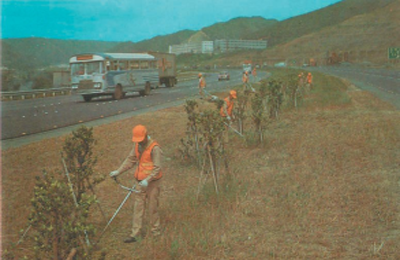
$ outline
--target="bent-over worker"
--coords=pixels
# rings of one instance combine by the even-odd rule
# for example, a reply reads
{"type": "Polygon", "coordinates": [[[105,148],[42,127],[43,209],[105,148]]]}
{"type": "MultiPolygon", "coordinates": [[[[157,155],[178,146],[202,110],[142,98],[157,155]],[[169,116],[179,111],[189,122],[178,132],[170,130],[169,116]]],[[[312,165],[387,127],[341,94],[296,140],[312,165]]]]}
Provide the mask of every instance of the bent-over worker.
{"type": "Polygon", "coordinates": [[[227,120],[230,121],[232,120],[233,116],[234,98],[235,99],[237,98],[237,94],[235,90],[231,90],[229,93],[229,96],[224,99],[224,103],[220,110],[220,114],[222,117],[226,117],[227,120]]]}

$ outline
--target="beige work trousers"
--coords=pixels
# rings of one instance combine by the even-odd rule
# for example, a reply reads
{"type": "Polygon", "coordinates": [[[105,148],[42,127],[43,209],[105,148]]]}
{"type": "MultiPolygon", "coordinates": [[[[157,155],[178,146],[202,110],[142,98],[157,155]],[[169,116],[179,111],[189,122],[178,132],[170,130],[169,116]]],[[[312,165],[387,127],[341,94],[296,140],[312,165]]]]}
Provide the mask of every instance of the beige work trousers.
{"type": "Polygon", "coordinates": [[[135,198],[133,218],[133,223],[131,237],[136,237],[141,235],[140,232],[142,231],[143,223],[143,219],[145,215],[146,201],[148,205],[148,217],[150,221],[151,232],[154,237],[160,235],[160,217],[158,209],[159,205],[160,185],[162,180],[160,179],[158,180],[150,182],[147,188],[142,187],[139,185],[137,185],[137,189],[143,191],[143,192],[135,194],[135,198]]]}

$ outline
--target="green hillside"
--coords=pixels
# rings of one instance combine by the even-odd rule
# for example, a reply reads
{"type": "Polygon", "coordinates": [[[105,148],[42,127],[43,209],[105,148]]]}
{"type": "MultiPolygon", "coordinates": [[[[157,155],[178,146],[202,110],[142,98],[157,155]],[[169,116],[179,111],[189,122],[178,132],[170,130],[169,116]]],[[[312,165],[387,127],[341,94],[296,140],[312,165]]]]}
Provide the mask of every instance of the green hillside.
{"type": "Polygon", "coordinates": [[[267,57],[279,57],[304,58],[306,59],[312,57],[318,59],[320,64],[323,63],[327,56],[327,51],[337,53],[342,58],[346,57],[346,61],[352,63],[367,63],[383,64],[387,62],[387,53],[388,47],[398,46],[400,41],[400,36],[399,32],[400,24],[400,2],[398,0],[381,8],[377,8],[370,12],[360,15],[355,16],[337,25],[325,28],[317,32],[299,37],[291,41],[274,47],[265,51],[264,55],[267,57]]]}
{"type": "Polygon", "coordinates": [[[399,0],[345,0],[338,3],[310,13],[288,19],[268,27],[262,28],[256,32],[247,34],[246,39],[264,39],[268,40],[268,46],[273,46],[293,40],[304,35],[316,32],[326,27],[337,25],[352,17],[374,11],[376,9],[381,8],[391,3],[398,1],[399,0]]]}
{"type": "Polygon", "coordinates": [[[179,44],[184,41],[191,37],[197,31],[189,30],[183,30],[176,33],[171,34],[162,36],[157,36],[151,39],[142,41],[136,43],[130,42],[124,42],[119,44],[108,50],[110,52],[124,52],[122,53],[128,52],[149,51],[153,51],[168,52],[169,45],[179,44]]]}
{"type": "Polygon", "coordinates": [[[188,40],[183,43],[199,43],[203,41],[209,41],[211,40],[210,37],[201,30],[191,36],[188,40]]]}
{"type": "Polygon", "coordinates": [[[278,23],[278,21],[271,19],[267,19],[260,17],[253,17],[247,18],[241,17],[224,22],[218,23],[208,27],[203,28],[202,30],[211,40],[222,39],[241,39],[246,36],[252,39],[259,39],[260,37],[256,36],[255,32],[262,30],[267,30],[272,26],[278,23]]]}
{"type": "Polygon", "coordinates": [[[0,41],[1,47],[2,48],[1,55],[1,65],[8,68],[27,69],[33,65],[31,60],[35,59],[31,56],[25,56],[25,60],[22,55],[22,53],[5,41],[0,41]]]}
{"type": "Polygon", "coordinates": [[[25,67],[27,62],[33,67],[38,68],[51,65],[68,64],[69,59],[73,54],[85,52],[103,52],[115,46],[117,42],[90,41],[70,40],[64,40],[41,38],[32,37],[34,38],[4,39],[1,42],[3,47],[2,56],[2,65],[8,67],[18,69],[25,67]]]}

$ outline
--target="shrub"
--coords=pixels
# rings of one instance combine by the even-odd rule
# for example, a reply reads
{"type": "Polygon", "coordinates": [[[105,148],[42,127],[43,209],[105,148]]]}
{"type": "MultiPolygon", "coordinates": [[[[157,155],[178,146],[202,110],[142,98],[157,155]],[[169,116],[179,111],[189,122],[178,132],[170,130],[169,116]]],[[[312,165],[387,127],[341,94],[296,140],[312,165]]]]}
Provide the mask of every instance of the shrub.
{"type": "Polygon", "coordinates": [[[94,235],[94,229],[92,225],[87,223],[87,219],[90,206],[95,201],[94,196],[85,194],[81,196],[80,203],[75,205],[70,187],[63,180],[52,173],[44,172],[43,177],[36,177],[36,185],[34,189],[34,196],[31,201],[32,205],[32,209],[29,218],[29,222],[33,229],[34,247],[35,259],[65,259],[73,248],[84,248],[78,252],[78,256],[82,259],[90,259],[88,246],[86,241],[89,235],[94,235]]]}
{"type": "Polygon", "coordinates": [[[42,72],[33,79],[33,82],[32,89],[47,89],[52,88],[53,84],[52,72],[42,72]]]}

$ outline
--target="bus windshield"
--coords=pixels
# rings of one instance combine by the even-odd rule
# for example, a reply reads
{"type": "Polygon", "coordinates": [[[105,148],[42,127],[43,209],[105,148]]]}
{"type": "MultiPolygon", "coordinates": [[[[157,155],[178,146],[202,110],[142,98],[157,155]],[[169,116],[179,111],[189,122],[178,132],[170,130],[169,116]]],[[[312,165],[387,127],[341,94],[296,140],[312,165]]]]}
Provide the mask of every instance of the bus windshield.
{"type": "Polygon", "coordinates": [[[84,63],[74,63],[72,64],[71,65],[71,75],[75,75],[73,76],[79,75],[83,75],[85,74],[84,63]]]}
{"type": "Polygon", "coordinates": [[[71,66],[71,75],[91,75],[94,73],[101,73],[101,62],[92,62],[88,63],[72,63],[71,66]]]}
{"type": "Polygon", "coordinates": [[[86,63],[86,74],[90,75],[94,73],[101,73],[100,68],[101,67],[100,64],[102,62],[89,62],[91,63],[86,63]]]}

